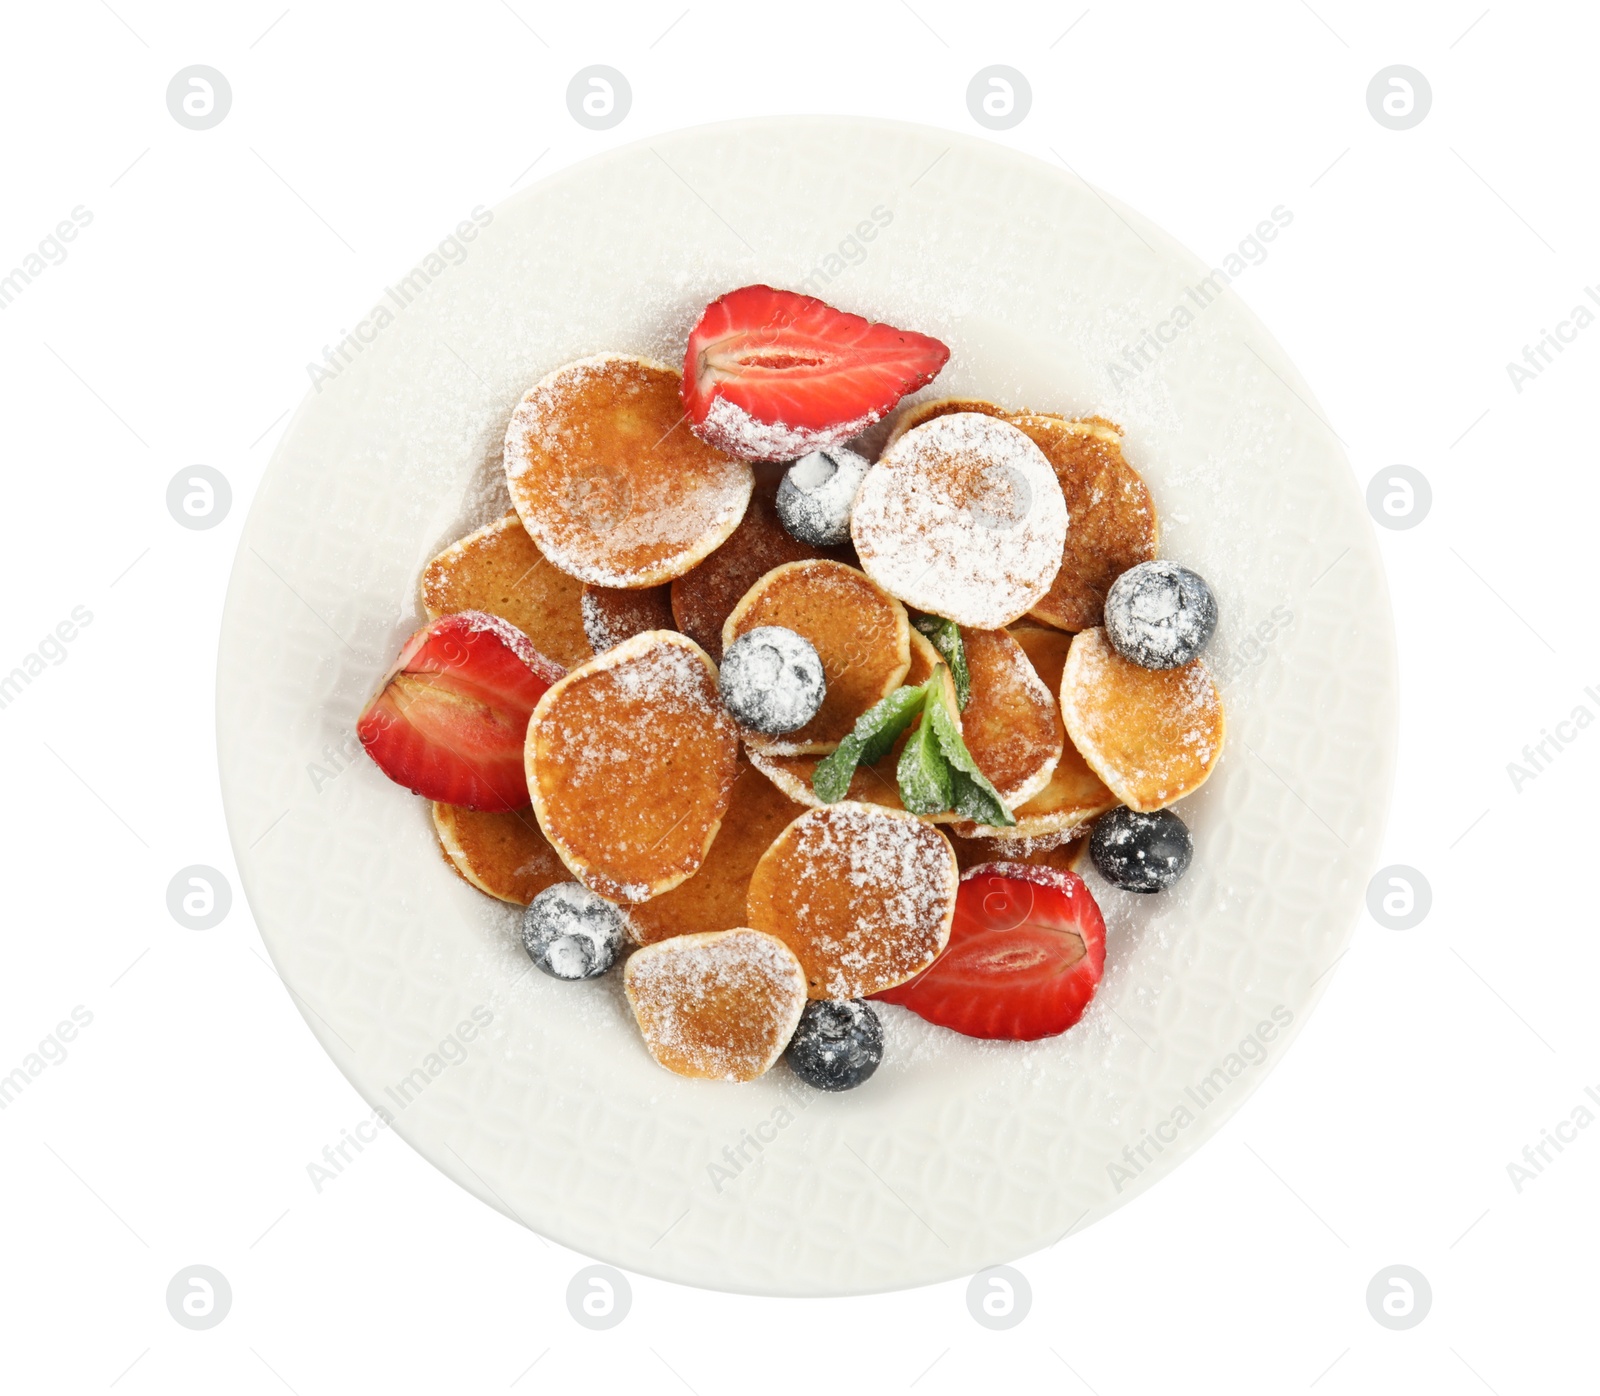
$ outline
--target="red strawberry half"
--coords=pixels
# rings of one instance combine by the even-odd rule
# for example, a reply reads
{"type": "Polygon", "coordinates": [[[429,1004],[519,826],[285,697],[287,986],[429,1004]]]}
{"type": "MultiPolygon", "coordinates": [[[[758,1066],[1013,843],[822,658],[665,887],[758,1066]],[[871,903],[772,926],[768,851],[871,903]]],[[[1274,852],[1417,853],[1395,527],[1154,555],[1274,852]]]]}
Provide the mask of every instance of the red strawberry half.
{"type": "Polygon", "coordinates": [[[927,1020],[972,1037],[1030,1041],[1058,1034],[1077,1024],[1101,980],[1105,956],[1105,927],[1101,912],[1084,882],[1073,873],[1032,865],[993,862],[968,869],[959,886],[951,936],[945,951],[921,975],[873,997],[905,1006],[927,1020]]]}
{"type": "Polygon", "coordinates": [[[504,811],[525,808],[531,803],[524,770],[524,742],[533,707],[565,670],[540,654],[521,631],[487,612],[468,611],[443,617],[409,637],[386,681],[358,718],[357,734],[368,753],[390,779],[429,799],[477,810],[504,811]]]}
{"type": "Polygon", "coordinates": [[[949,349],[938,340],[840,311],[811,296],[755,284],[728,293],[708,305],[689,336],[682,383],[683,402],[695,433],[717,449],[746,460],[786,460],[840,443],[879,420],[900,398],[933,380],[949,358],[949,349]]]}

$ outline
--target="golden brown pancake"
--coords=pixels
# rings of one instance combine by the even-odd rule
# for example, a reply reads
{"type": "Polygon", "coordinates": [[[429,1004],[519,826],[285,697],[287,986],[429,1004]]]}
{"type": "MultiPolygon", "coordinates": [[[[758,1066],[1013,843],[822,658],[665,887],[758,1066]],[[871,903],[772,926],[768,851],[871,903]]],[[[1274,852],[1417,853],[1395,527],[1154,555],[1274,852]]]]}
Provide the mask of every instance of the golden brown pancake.
{"type": "Polygon", "coordinates": [[[666,892],[694,874],[701,865],[728,807],[737,770],[738,730],[719,700],[715,667],[694,642],[674,631],[655,631],[636,636],[574,670],[543,694],[529,722],[526,747],[527,781],[540,828],[575,877],[607,900],[637,903],[666,892]]]}
{"type": "Polygon", "coordinates": [[[543,655],[568,669],[589,658],[579,603],[581,583],[547,561],[524,529],[518,516],[514,513],[471,533],[439,554],[423,569],[419,589],[422,606],[430,620],[465,610],[480,610],[500,617],[524,632],[543,655]]]}
{"type": "Polygon", "coordinates": [[[741,757],[729,808],[698,872],[674,888],[630,910],[635,936],[645,944],[680,935],[727,930],[745,922],[749,881],[760,858],[785,827],[805,809],[741,757]]]}
{"type": "Polygon", "coordinates": [[[793,1033],[806,1003],[805,980],[800,963],[780,939],[741,926],[714,933],[678,936],[634,952],[624,968],[624,990],[648,1050],[659,1065],[682,1076],[746,1082],[760,1076],[776,1062],[793,1033]]]}
{"type": "Polygon", "coordinates": [[[1061,683],[1062,710],[1070,736],[1089,765],[1121,802],[1136,810],[1148,812],[1165,807],[1199,787],[1212,772],[1222,748],[1226,722],[1219,693],[1201,659],[1167,671],[1142,668],[1117,653],[1100,627],[1079,632],[1072,640],[1061,683]]]}
{"type": "Polygon", "coordinates": [[[1039,678],[1022,646],[1005,630],[977,630],[963,627],[961,633],[971,680],[970,700],[961,714],[963,735],[967,748],[983,774],[992,782],[1009,810],[1023,803],[1046,786],[1063,752],[1065,734],[1054,691],[1039,678]]]}
{"type": "MultiPolygon", "coordinates": [[[[979,826],[964,820],[953,825],[953,831],[969,838],[991,837],[997,840],[1034,840],[1076,829],[1120,802],[1091,769],[1067,735],[1061,755],[1045,787],[1027,801],[1011,808],[1015,826],[979,826]]],[[[1027,656],[1041,682],[1053,693],[1060,692],[1061,678],[1072,637],[1057,630],[1031,626],[1017,626],[1009,632],[1027,656]]]]}
{"type": "Polygon", "coordinates": [[[904,607],[858,570],[829,559],[811,559],[785,564],[765,574],[738,603],[723,625],[724,649],[740,635],[763,625],[784,626],[814,644],[823,666],[827,691],[818,713],[800,729],[776,739],[745,732],[747,745],[794,754],[832,752],[866,710],[900,685],[910,665],[910,627],[904,607]]]}
{"type": "Polygon", "coordinates": [[[529,533],[549,559],[569,574],[602,586],[632,588],[662,584],[690,570],[734,531],[744,514],[754,480],[749,466],[706,445],[690,431],[680,400],[680,373],[665,364],[621,354],[605,354],[567,364],[539,381],[520,401],[507,428],[504,461],[512,501],[529,533]]]}
{"type": "Polygon", "coordinates": [[[759,862],[749,888],[747,922],[782,939],[804,965],[811,998],[861,998],[906,981],[930,964],[948,942],[958,880],[956,858],[942,832],[907,814],[851,802],[807,811],[788,826],[759,862]]]}
{"type": "Polygon", "coordinates": [[[530,809],[504,812],[476,811],[436,802],[431,806],[435,828],[444,856],[464,880],[482,892],[506,902],[525,905],[547,887],[570,879],[570,873],[546,840],[530,809]]]}
{"type": "Polygon", "coordinates": [[[594,654],[600,654],[627,639],[650,630],[668,630],[676,628],[669,603],[667,586],[661,586],[629,590],[603,587],[584,583],[580,603],[584,631],[590,648],[594,654]]]}
{"type": "Polygon", "coordinates": [[[737,603],[764,574],[786,563],[830,554],[839,550],[818,550],[793,538],[780,524],[775,509],[776,481],[756,485],[742,521],[728,539],[696,567],[671,583],[671,610],[674,626],[696,640],[716,662],[721,663],[723,625],[737,603]]]}
{"type": "Polygon", "coordinates": [[[1045,414],[1020,414],[1008,418],[1038,445],[1055,470],[1071,518],[1059,568],[1047,594],[1029,611],[1033,618],[1072,632],[1101,624],[1107,590],[1122,571],[1156,556],[1159,531],[1157,517],[1147,486],[1122,456],[1120,428],[1100,418],[1068,420],[1045,414]]]}

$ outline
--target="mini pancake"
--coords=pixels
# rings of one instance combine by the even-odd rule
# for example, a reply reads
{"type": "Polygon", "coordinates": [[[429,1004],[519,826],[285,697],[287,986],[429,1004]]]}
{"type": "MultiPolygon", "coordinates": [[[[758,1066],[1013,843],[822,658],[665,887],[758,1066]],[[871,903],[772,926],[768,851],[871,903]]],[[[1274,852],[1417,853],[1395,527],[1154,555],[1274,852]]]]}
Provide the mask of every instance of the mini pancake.
{"type": "Polygon", "coordinates": [[[757,581],[769,571],[786,563],[826,555],[822,552],[793,538],[780,524],[775,510],[776,482],[756,486],[740,524],[726,541],[691,571],[671,583],[672,624],[695,640],[719,665],[722,657],[722,630],[730,612],[757,581]]]}
{"type": "Polygon", "coordinates": [[[540,828],[572,874],[602,898],[637,904],[676,887],[700,868],[728,807],[737,770],[738,732],[719,700],[715,666],[693,641],[673,631],[651,631],[630,639],[572,671],[543,695],[530,718],[525,753],[529,789],[540,828]]]}
{"type": "Polygon", "coordinates": [[[813,643],[822,662],[827,688],[823,703],[814,717],[800,729],[776,739],[745,732],[746,746],[795,754],[832,752],[865,710],[897,688],[909,670],[911,629],[904,607],[856,569],[829,559],[814,558],[785,564],[767,573],[742,597],[725,622],[722,637],[724,650],[749,629],[770,625],[786,627],[813,643]]]}
{"type": "Polygon", "coordinates": [[[504,619],[528,636],[539,653],[569,669],[589,658],[580,609],[581,584],[547,560],[524,529],[518,516],[513,513],[468,535],[433,558],[423,570],[419,587],[421,604],[429,620],[467,610],[481,610],[504,619]]]}
{"type": "Polygon", "coordinates": [[[1045,414],[1021,414],[1008,418],[1038,445],[1054,469],[1065,499],[1070,519],[1059,568],[1045,596],[1028,613],[1037,620],[1074,632],[1101,624],[1106,594],[1115,578],[1130,567],[1156,557],[1159,528],[1148,487],[1122,456],[1120,429],[1101,418],[1069,420],[1045,414]]]}
{"type": "Polygon", "coordinates": [[[1006,630],[980,630],[963,627],[961,632],[971,681],[969,704],[961,713],[963,738],[978,768],[991,781],[1009,810],[1045,789],[1063,752],[1065,733],[1054,691],[1039,678],[1022,646],[1006,630]]]}
{"type": "Polygon", "coordinates": [[[576,578],[602,586],[632,588],[662,584],[690,570],[728,537],[743,517],[754,479],[750,467],[704,444],[689,428],[680,399],[680,374],[669,366],[622,354],[603,354],[564,365],[535,384],[514,410],[505,438],[504,464],[512,501],[530,535],[553,563],[576,578]]]}
{"type": "Polygon", "coordinates": [[[930,964],[948,942],[959,875],[951,845],[938,830],[908,814],[846,801],[821,809],[809,810],[791,823],[762,857],[750,884],[747,922],[782,939],[804,965],[810,998],[863,998],[906,981],[930,964]]]}
{"type": "Polygon", "coordinates": [[[765,1073],[778,1060],[797,1026],[806,1001],[806,981],[800,963],[781,939],[741,926],[713,933],[684,935],[644,947],[630,957],[623,971],[624,990],[647,1048],[658,1065],[684,1077],[747,1082],[765,1073]]]}
{"type": "MultiPolygon", "coordinates": [[[[1077,829],[1120,802],[1085,761],[1067,733],[1060,757],[1046,785],[1028,800],[1011,808],[1015,826],[981,826],[963,820],[952,825],[952,831],[966,838],[991,838],[997,841],[1037,840],[1077,829]]],[[[1060,691],[1062,674],[1072,637],[1056,630],[1032,626],[1017,626],[1009,632],[1026,655],[1038,678],[1053,694],[1060,691]]]]}
{"type": "Polygon", "coordinates": [[[674,888],[630,910],[635,937],[645,944],[681,935],[725,930],[745,921],[748,887],[756,865],[776,837],[805,809],[741,757],[728,811],[699,871],[674,888]]]}
{"type": "Polygon", "coordinates": [[[885,450],[907,432],[937,417],[967,412],[1002,418],[1009,416],[1005,410],[986,400],[954,397],[933,399],[903,407],[896,416],[884,445],[885,450]]]}
{"type": "MultiPolygon", "coordinates": [[[[813,791],[812,780],[823,756],[814,754],[790,755],[751,749],[748,756],[754,766],[793,801],[811,808],[826,808],[813,791]]],[[[844,799],[900,811],[904,808],[898,791],[897,766],[901,750],[915,723],[895,743],[889,753],[873,766],[858,766],[844,799]]],[[[924,683],[944,661],[928,639],[913,628],[910,632],[911,665],[902,683],[914,687],[924,683]]],[[[947,703],[959,731],[963,721],[957,710],[955,686],[946,666],[945,679],[947,703]]],[[[933,816],[917,816],[930,823],[945,822],[953,817],[947,813],[933,816]]]]}
{"type": "Polygon", "coordinates": [[[1163,808],[1198,788],[1211,773],[1222,749],[1226,721],[1220,696],[1202,660],[1167,670],[1148,670],[1122,657],[1113,649],[1102,628],[1081,631],[1072,641],[1061,682],[1062,710],[1069,734],[1091,768],[1123,804],[1143,813],[1163,808]]]}
{"type": "Polygon", "coordinates": [[[652,630],[670,630],[676,628],[669,602],[667,586],[662,586],[629,590],[603,587],[585,583],[582,587],[580,606],[584,632],[590,649],[597,655],[634,636],[652,630]]]}
{"type": "Polygon", "coordinates": [[[1044,598],[1059,567],[1068,530],[1068,510],[1056,475],[1045,455],[1023,431],[1005,421],[981,413],[959,412],[933,419],[909,431],[885,451],[863,480],[852,508],[851,533],[864,572],[888,592],[913,607],[977,628],[998,629],[1017,619],[1044,598]]]}
{"type": "Polygon", "coordinates": [[[465,881],[485,893],[506,902],[527,906],[546,887],[569,880],[570,874],[544,836],[530,811],[483,812],[436,802],[432,806],[434,826],[445,857],[465,881]]]}
{"type": "Polygon", "coordinates": [[[1082,828],[1062,833],[1048,834],[1034,838],[968,838],[952,829],[946,830],[962,872],[973,866],[996,862],[1016,862],[1053,868],[1064,871],[1076,871],[1088,847],[1088,831],[1082,828]]]}

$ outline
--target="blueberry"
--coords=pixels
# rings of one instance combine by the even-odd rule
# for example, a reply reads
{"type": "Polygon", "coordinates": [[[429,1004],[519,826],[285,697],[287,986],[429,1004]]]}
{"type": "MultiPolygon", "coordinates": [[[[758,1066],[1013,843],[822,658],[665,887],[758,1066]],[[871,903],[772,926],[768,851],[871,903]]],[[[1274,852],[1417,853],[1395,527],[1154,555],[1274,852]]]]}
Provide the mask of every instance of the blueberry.
{"type": "Polygon", "coordinates": [[[851,511],[856,492],[870,464],[861,455],[837,446],[826,451],[815,451],[791,463],[782,480],[776,498],[776,512],[785,529],[797,540],[815,547],[830,547],[849,542],[851,511]]]}
{"type": "Polygon", "coordinates": [[[824,1091],[844,1091],[861,1085],[871,1077],[883,1058],[883,1032],[876,1011],[863,1000],[814,1000],[807,1003],[784,1055],[792,1069],[805,1083],[824,1091]]]}
{"type": "Polygon", "coordinates": [[[1169,560],[1143,562],[1121,574],[1109,590],[1104,609],[1105,630],[1112,645],[1123,657],[1148,669],[1170,669],[1190,662],[1205,648],[1218,624],[1218,609],[1214,594],[1202,576],[1169,560]]]}
{"type": "Polygon", "coordinates": [[[744,633],[725,651],[719,674],[719,691],[725,707],[741,725],[766,735],[779,735],[797,730],[811,720],[821,706],[827,687],[822,663],[814,646],[799,634],[779,626],[761,626],[744,633]]]}
{"type": "Polygon", "coordinates": [[[627,942],[626,916],[622,909],[575,881],[550,886],[536,896],[524,913],[521,928],[523,945],[538,968],[556,979],[577,980],[599,977],[609,970],[627,942]]]}
{"type": "Polygon", "coordinates": [[[1156,893],[1176,883],[1188,869],[1193,855],[1193,840],[1183,820],[1170,808],[1144,814],[1119,806],[1096,821],[1090,837],[1090,856],[1097,870],[1108,881],[1127,892],[1156,893]]]}

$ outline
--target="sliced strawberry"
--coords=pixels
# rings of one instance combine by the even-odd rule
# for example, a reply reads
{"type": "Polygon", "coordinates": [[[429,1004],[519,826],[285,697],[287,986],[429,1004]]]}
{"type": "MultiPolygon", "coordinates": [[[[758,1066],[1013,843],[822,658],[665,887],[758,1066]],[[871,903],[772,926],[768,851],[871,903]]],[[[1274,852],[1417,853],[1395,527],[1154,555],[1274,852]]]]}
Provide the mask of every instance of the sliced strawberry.
{"type": "Polygon", "coordinates": [[[905,1006],[927,1020],[973,1037],[1027,1041],[1059,1034],[1078,1022],[1101,980],[1105,956],[1105,927],[1101,912],[1084,882],[1073,873],[1032,865],[993,863],[973,867],[963,875],[958,891],[951,936],[945,951],[922,974],[874,997],[905,1006]]]}
{"type": "Polygon", "coordinates": [[[521,631],[487,612],[469,611],[443,617],[408,638],[392,671],[358,718],[357,732],[367,752],[391,779],[428,799],[477,810],[504,811],[525,808],[531,803],[524,770],[524,739],[533,707],[565,670],[540,654],[521,631]]]}
{"type": "Polygon", "coordinates": [[[683,402],[695,433],[717,449],[748,460],[786,460],[845,441],[880,419],[900,398],[933,380],[950,356],[947,346],[935,339],[840,311],[811,296],[755,284],[728,293],[708,305],[689,336],[682,385],[683,402]]]}

